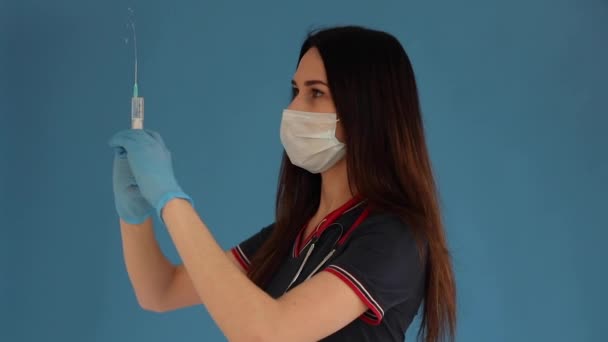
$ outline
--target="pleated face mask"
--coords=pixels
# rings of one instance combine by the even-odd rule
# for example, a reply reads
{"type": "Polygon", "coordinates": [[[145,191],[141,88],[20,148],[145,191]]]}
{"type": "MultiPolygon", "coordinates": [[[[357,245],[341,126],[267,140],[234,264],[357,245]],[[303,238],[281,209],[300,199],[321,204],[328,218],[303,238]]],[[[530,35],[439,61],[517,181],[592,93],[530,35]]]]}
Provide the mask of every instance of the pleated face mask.
{"type": "Polygon", "coordinates": [[[290,160],[293,164],[306,170],[312,173],[320,173],[325,171],[330,168],[343,158],[346,152],[344,144],[337,139],[335,135],[337,122],[339,121],[336,113],[323,113],[307,112],[285,109],[283,112],[280,131],[280,135],[281,141],[290,160]]]}

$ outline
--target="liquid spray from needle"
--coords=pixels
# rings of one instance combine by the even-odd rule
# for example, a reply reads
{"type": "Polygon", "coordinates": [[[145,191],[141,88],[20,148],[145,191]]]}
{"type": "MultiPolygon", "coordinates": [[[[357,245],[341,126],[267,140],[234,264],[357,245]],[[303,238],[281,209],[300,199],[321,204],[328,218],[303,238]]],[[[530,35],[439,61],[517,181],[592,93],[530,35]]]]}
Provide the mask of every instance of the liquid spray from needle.
{"type": "MultiPolygon", "coordinates": [[[[137,43],[135,25],[133,19],[130,19],[130,25],[132,29],[133,33],[134,57],[134,79],[133,94],[131,102],[131,129],[143,129],[144,113],[144,98],[139,96],[138,91],[138,68],[137,47],[137,43]]],[[[133,11],[130,7],[128,9],[132,17],[133,11]]]]}

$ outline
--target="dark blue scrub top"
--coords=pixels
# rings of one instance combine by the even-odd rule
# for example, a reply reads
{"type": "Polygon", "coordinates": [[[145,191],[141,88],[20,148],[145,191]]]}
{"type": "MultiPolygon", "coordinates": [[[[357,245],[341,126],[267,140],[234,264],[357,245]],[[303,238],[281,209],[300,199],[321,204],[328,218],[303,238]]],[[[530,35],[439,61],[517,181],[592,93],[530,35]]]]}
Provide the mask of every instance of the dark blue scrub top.
{"type": "MultiPolygon", "coordinates": [[[[346,283],[368,307],[367,311],[357,319],[321,341],[335,342],[341,341],[357,342],[404,341],[405,332],[416,314],[424,296],[425,267],[421,262],[418,248],[410,228],[395,215],[367,213],[365,202],[351,201],[339,209],[340,213],[333,222],[321,226],[318,238],[309,239],[301,246],[300,239],[303,229],[292,243],[293,248],[276,273],[263,290],[274,298],[282,296],[287,290],[295,287],[313,275],[323,271],[330,272],[346,283]],[[298,272],[300,272],[296,280],[290,285],[298,272]],[[300,271],[301,265],[306,258],[305,264],[300,271]],[[327,257],[334,248],[334,253],[327,257]],[[309,252],[314,243],[313,251],[309,252]]],[[[271,234],[275,224],[271,224],[232,248],[232,252],[242,265],[247,269],[253,256],[271,234]]]]}

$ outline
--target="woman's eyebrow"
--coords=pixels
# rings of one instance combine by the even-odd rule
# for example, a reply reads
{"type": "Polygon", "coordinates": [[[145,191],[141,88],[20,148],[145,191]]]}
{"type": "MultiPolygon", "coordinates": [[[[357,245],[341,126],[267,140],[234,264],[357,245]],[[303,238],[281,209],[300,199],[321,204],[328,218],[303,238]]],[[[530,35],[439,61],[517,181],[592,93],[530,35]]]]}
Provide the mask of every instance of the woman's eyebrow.
{"type": "MultiPolygon", "coordinates": [[[[311,86],[317,84],[321,84],[327,86],[328,86],[327,83],[320,80],[308,80],[304,82],[305,87],[306,86],[311,86]]],[[[297,86],[295,80],[291,80],[292,87],[293,86],[297,86]]]]}

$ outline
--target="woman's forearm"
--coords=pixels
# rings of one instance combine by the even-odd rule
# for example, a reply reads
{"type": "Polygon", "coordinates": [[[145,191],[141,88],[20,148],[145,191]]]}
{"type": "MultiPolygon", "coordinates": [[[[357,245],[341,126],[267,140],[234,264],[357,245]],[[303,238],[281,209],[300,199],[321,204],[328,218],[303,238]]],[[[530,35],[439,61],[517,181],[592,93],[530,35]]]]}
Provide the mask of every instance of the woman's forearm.
{"type": "Polygon", "coordinates": [[[152,220],[151,218],[141,224],[133,225],[120,220],[123,252],[124,259],[127,271],[138,301],[141,307],[148,310],[159,310],[160,302],[173,276],[175,268],[165,256],[162,252],[155,237],[152,220]]]}
{"type": "Polygon", "coordinates": [[[187,201],[180,199],[173,199],[167,203],[163,210],[162,215],[175,246],[190,276],[200,298],[213,318],[229,341],[249,341],[262,339],[268,336],[272,328],[272,322],[276,322],[278,315],[278,302],[263,291],[247,278],[229,259],[215,240],[206,226],[192,207],[187,201]]]}

